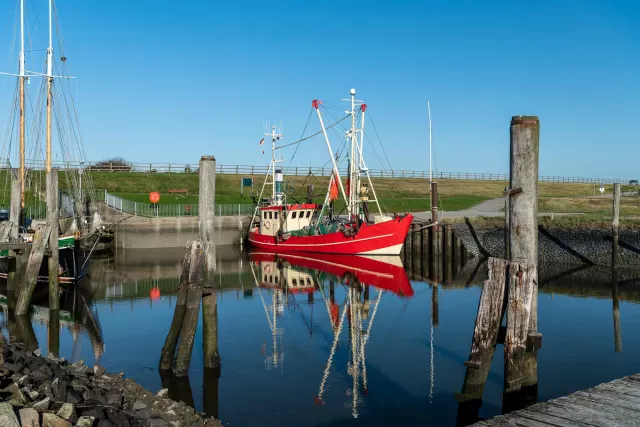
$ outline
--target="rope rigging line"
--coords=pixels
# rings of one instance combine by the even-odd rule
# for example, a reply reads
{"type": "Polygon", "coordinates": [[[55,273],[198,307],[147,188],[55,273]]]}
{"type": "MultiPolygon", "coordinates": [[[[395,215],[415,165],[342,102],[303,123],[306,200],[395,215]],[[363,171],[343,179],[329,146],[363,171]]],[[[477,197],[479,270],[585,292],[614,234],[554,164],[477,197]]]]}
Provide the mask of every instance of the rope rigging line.
{"type": "MultiPolygon", "coordinates": [[[[311,138],[323,133],[322,130],[318,132],[300,140],[291,143],[276,147],[276,149],[279,149],[287,147],[296,144],[298,144],[311,138]]],[[[328,127],[324,129],[328,129],[332,128],[349,117],[348,115],[343,118],[337,122],[328,127]]]]}
{"type": "MultiPolygon", "coordinates": [[[[307,120],[304,128],[300,137],[301,138],[303,138],[311,118],[312,112],[313,114],[313,109],[311,109],[307,120]]],[[[286,169],[288,170],[290,168],[293,161],[298,151],[299,147],[299,145],[298,145],[295,150],[288,165],[286,169]]]]}
{"type": "Polygon", "coordinates": [[[390,162],[383,144],[380,138],[371,113],[369,113],[369,119],[371,122],[375,132],[378,139],[378,141],[381,147],[388,164],[389,168],[389,169],[393,169],[390,162]]]}

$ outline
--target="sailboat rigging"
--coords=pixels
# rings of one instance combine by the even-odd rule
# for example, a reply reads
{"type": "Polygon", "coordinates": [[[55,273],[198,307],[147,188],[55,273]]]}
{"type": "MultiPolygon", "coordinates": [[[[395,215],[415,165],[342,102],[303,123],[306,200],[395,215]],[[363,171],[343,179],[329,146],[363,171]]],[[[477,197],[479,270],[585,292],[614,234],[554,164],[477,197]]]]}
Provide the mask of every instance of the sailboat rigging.
{"type": "MultiPolygon", "coordinates": [[[[60,273],[60,283],[75,283],[84,277],[88,260],[103,229],[101,220],[91,203],[95,198],[91,177],[86,175],[82,189],[82,169],[71,168],[72,163],[86,164],[75,108],[67,80],[74,78],[66,75],[65,56],[61,56],[61,73],[54,72],[56,65],[53,46],[53,32],[55,5],[53,0],[48,0],[48,44],[46,50],[46,67],[43,73],[27,70],[25,62],[25,15],[24,0],[20,0],[20,51],[18,57],[18,74],[2,73],[18,78],[18,89],[19,111],[18,126],[19,142],[17,155],[19,166],[17,171],[12,168],[13,114],[8,126],[7,139],[2,148],[4,183],[16,180],[19,184],[19,215],[9,219],[12,230],[9,238],[13,241],[31,242],[33,238],[34,223],[43,218],[45,196],[43,183],[45,175],[59,172],[52,168],[54,131],[59,141],[65,165],[64,174],[67,189],[58,195],[62,216],[68,216],[71,221],[65,221],[65,227],[58,226],[54,236],[63,231],[58,238],[60,273]],[[42,84],[34,106],[28,99],[25,84],[35,77],[41,78],[42,84]],[[38,139],[45,133],[45,159],[38,158],[39,149],[38,139]],[[26,159],[27,142],[33,145],[33,159],[26,159]],[[43,110],[45,114],[45,132],[41,130],[43,110]],[[27,125],[28,112],[32,117],[31,124],[27,125]]],[[[0,277],[6,277],[6,261],[7,251],[0,251],[0,277]]],[[[38,280],[48,281],[47,260],[45,256],[38,280]]],[[[8,203],[8,191],[5,187],[2,204],[8,203]]],[[[62,54],[61,38],[58,34],[58,43],[62,54]]]]}
{"type": "MultiPolygon", "coordinates": [[[[272,129],[272,157],[267,175],[271,178],[272,194],[267,203],[257,206],[252,217],[247,236],[249,244],[258,248],[276,251],[295,251],[348,254],[399,255],[413,218],[411,214],[387,216],[382,210],[363,155],[364,129],[367,104],[355,98],[356,90],[351,88],[349,101],[351,107],[344,119],[351,118],[351,126],[346,135],[349,145],[346,185],[342,182],[335,155],[326,130],[336,125],[326,126],[320,107],[323,102],[313,99],[312,106],[316,112],[321,129],[327,148],[332,167],[331,177],[323,205],[312,203],[288,204],[282,187],[283,179],[282,169],[277,167],[275,153],[276,143],[283,135],[272,129]],[[346,217],[335,217],[327,214],[327,207],[333,202],[340,200],[340,195],[346,211],[346,217]],[[369,212],[369,203],[375,203],[378,213],[372,221],[369,212]]],[[[266,178],[260,196],[261,201],[268,180],[266,178]]]]}

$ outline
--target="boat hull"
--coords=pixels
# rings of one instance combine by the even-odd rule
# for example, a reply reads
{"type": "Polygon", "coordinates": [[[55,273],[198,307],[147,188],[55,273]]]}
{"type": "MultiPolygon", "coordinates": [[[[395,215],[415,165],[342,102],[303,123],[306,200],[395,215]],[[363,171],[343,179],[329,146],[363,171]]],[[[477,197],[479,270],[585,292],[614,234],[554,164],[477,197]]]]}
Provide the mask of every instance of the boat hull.
{"type": "Polygon", "coordinates": [[[407,214],[406,216],[377,224],[363,225],[355,236],[347,237],[341,231],[322,235],[306,236],[292,236],[281,242],[276,236],[269,236],[254,232],[249,232],[248,239],[250,246],[276,252],[307,252],[364,255],[398,255],[401,250],[413,218],[412,214],[407,214]]]}

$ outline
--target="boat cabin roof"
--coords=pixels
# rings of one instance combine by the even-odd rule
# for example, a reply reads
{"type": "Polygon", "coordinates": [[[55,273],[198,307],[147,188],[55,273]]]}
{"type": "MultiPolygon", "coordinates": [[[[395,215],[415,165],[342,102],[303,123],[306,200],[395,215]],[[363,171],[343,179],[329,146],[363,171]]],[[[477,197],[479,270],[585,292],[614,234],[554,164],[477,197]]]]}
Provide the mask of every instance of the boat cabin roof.
{"type": "Polygon", "coordinates": [[[260,209],[261,211],[265,211],[274,210],[279,211],[286,207],[288,211],[297,210],[303,210],[312,209],[314,210],[318,208],[318,204],[310,204],[306,203],[308,204],[299,204],[289,205],[283,206],[285,205],[273,206],[261,207],[260,209]]]}

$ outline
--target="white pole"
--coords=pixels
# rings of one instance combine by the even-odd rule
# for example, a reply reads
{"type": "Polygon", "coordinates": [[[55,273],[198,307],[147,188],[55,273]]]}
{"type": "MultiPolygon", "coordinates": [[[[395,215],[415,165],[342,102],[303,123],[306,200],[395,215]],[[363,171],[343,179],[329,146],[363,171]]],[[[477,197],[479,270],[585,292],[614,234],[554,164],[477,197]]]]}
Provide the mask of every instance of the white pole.
{"type": "Polygon", "coordinates": [[[357,143],[357,138],[355,134],[356,129],[355,102],[355,96],[356,92],[353,88],[350,90],[351,100],[351,113],[352,119],[351,136],[351,151],[349,177],[350,175],[350,183],[349,187],[350,194],[351,214],[354,218],[350,218],[355,221],[357,214],[357,204],[356,195],[354,189],[357,184],[357,179],[355,179],[356,161],[356,150],[355,146],[357,143]]]}
{"type": "Polygon", "coordinates": [[[49,0],[49,46],[47,50],[47,75],[50,79],[52,76],[52,64],[53,58],[52,35],[52,4],[53,0],[49,0]]]}
{"type": "Polygon", "coordinates": [[[20,21],[21,41],[21,46],[19,58],[19,77],[25,77],[25,66],[24,43],[24,0],[20,0],[20,15],[21,23],[20,21]]]}
{"type": "Polygon", "coordinates": [[[428,109],[429,131],[429,171],[430,183],[433,182],[432,169],[432,129],[431,120],[430,107],[430,103],[428,100],[428,109]]]}
{"type": "Polygon", "coordinates": [[[328,149],[332,163],[334,172],[336,176],[338,184],[344,199],[346,203],[350,215],[351,212],[350,205],[340,178],[339,172],[335,160],[330,144],[326,131],[319,108],[314,103],[314,107],[316,108],[317,113],[325,139],[328,149]]]}

